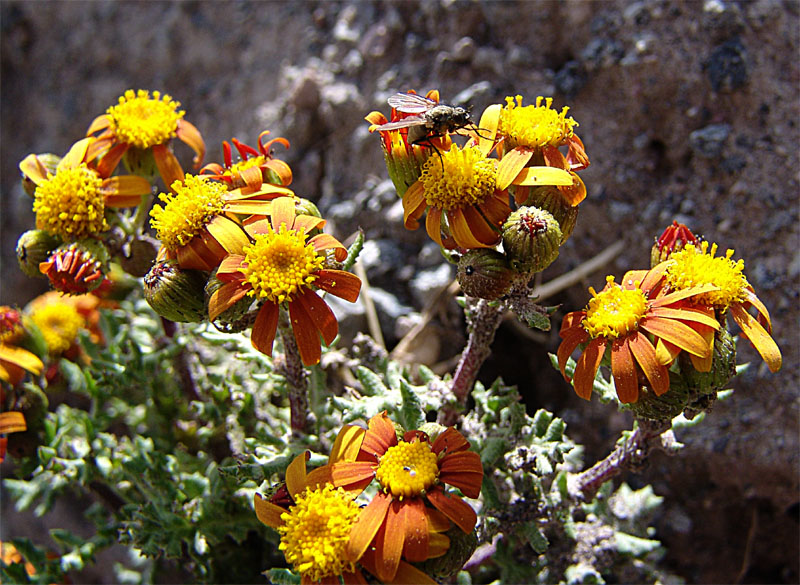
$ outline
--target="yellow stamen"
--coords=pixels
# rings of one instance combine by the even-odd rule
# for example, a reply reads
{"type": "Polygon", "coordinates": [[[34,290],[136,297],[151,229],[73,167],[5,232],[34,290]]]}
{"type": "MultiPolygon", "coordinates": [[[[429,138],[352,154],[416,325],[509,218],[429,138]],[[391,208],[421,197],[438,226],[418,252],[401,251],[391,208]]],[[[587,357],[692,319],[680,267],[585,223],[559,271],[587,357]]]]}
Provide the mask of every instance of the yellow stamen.
{"type": "Polygon", "coordinates": [[[540,148],[546,145],[555,146],[561,146],[565,140],[573,135],[573,128],[579,124],[571,117],[567,117],[568,107],[563,107],[560,113],[550,107],[554,99],[550,98],[537,97],[535,105],[522,106],[522,96],[518,95],[514,98],[506,97],[506,107],[500,112],[499,133],[507,138],[506,147],[510,149],[520,145],[531,148],[540,148]]]}
{"type": "Polygon", "coordinates": [[[186,245],[214,217],[222,213],[226,188],[223,184],[210,181],[201,177],[186,175],[183,181],[175,181],[171,187],[176,194],[163,193],[158,197],[166,206],[155,205],[151,212],[151,225],[156,231],[161,242],[170,250],[186,245]]]}
{"type": "Polygon", "coordinates": [[[429,443],[425,441],[416,441],[408,442],[402,441],[396,445],[391,447],[381,458],[376,472],[376,476],[384,490],[401,500],[405,497],[412,497],[422,495],[427,490],[434,485],[438,478],[438,459],[436,454],[432,451],[429,443]]]}
{"type": "Polygon", "coordinates": [[[699,251],[694,244],[686,244],[685,248],[679,252],[674,252],[670,257],[670,264],[666,274],[667,282],[675,289],[679,290],[710,283],[720,288],[717,290],[692,297],[695,302],[724,309],[747,299],[747,279],[744,274],[744,260],[732,261],[733,250],[728,250],[723,257],[714,258],[717,252],[717,245],[713,244],[708,252],[708,242],[701,242],[699,251]]]}
{"type": "Polygon", "coordinates": [[[162,144],[175,137],[178,123],[185,113],[183,110],[178,110],[180,103],[174,100],[168,95],[161,96],[160,92],[154,91],[151,99],[147,90],[127,90],[123,96],[118,99],[119,104],[108,108],[107,114],[111,120],[113,129],[118,140],[138,148],[143,149],[162,144]]]}
{"type": "Polygon", "coordinates": [[[315,582],[327,577],[333,577],[355,570],[354,564],[346,559],[346,547],[352,527],[360,512],[359,507],[342,488],[334,488],[329,484],[322,488],[312,489],[308,488],[296,498],[296,504],[280,516],[285,523],[277,529],[281,536],[280,550],[282,550],[287,561],[306,580],[315,582]]]}
{"type": "Polygon", "coordinates": [[[60,302],[52,302],[34,309],[30,315],[30,319],[40,330],[50,354],[57,355],[67,350],[77,338],[79,330],[84,327],[85,321],[72,303],[60,302]]]}
{"type": "Polygon", "coordinates": [[[258,167],[266,162],[266,158],[262,155],[261,155],[237,162],[231,165],[231,167],[223,172],[223,175],[236,177],[236,176],[243,171],[249,168],[258,167]]]}
{"type": "Polygon", "coordinates": [[[612,286],[599,293],[590,288],[593,298],[588,302],[587,314],[582,323],[583,328],[595,339],[601,336],[611,339],[615,339],[626,335],[636,330],[647,309],[646,299],[641,289],[623,290],[620,286],[615,284],[613,276],[607,276],[607,282],[612,286]]]}
{"type": "Polygon", "coordinates": [[[315,272],[323,267],[324,258],[316,253],[312,245],[306,244],[304,232],[287,229],[286,225],[282,224],[279,231],[256,235],[254,243],[244,247],[247,265],[244,269],[245,278],[253,287],[249,294],[257,298],[280,303],[288,299],[300,289],[311,285],[317,278],[315,272]]]}
{"type": "Polygon", "coordinates": [[[104,197],[101,191],[102,179],[83,162],[78,167],[70,169],[62,169],[55,175],[48,174],[47,179],[37,186],[34,196],[33,210],[36,214],[36,222],[37,228],[59,236],[67,240],[77,240],[93,236],[109,229],[104,216],[105,206],[104,197]]]}
{"type": "Polygon", "coordinates": [[[446,210],[480,204],[495,191],[497,175],[495,161],[484,157],[478,148],[467,148],[461,149],[454,145],[440,156],[431,156],[424,165],[422,174],[419,179],[423,185],[426,201],[429,206],[446,210]]]}

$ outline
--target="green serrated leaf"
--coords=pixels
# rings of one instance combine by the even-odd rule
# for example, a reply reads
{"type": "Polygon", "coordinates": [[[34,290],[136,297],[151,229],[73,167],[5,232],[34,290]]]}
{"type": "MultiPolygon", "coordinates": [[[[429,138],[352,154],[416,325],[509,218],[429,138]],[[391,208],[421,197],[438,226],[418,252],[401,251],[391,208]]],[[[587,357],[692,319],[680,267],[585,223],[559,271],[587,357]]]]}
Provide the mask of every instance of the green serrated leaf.
{"type": "Polygon", "coordinates": [[[419,398],[410,384],[404,379],[400,377],[400,389],[402,400],[402,405],[399,410],[398,415],[400,424],[407,430],[417,429],[425,423],[425,413],[423,409],[419,398]]]}
{"type": "Polygon", "coordinates": [[[368,396],[379,396],[388,393],[389,390],[378,375],[367,368],[359,365],[356,369],[355,374],[357,378],[361,383],[362,387],[361,393],[368,396]]]}
{"type": "Polygon", "coordinates": [[[480,451],[481,461],[484,467],[493,467],[497,461],[501,457],[507,452],[510,446],[509,442],[505,438],[499,437],[489,437],[484,443],[480,451]]]}
{"type": "Polygon", "coordinates": [[[359,228],[355,239],[348,249],[347,256],[343,263],[342,270],[349,271],[355,263],[364,245],[365,238],[363,230],[359,228]]]}
{"type": "Polygon", "coordinates": [[[274,585],[299,585],[301,582],[301,577],[288,569],[282,568],[272,569],[265,572],[265,574],[269,580],[274,585]]]}

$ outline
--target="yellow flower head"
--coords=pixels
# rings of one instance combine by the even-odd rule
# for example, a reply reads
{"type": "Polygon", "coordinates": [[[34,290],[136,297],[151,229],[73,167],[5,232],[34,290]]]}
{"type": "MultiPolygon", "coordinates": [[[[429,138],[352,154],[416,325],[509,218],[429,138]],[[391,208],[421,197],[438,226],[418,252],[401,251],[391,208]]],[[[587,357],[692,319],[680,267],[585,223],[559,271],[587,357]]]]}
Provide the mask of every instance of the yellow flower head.
{"type": "Polygon", "coordinates": [[[438,458],[427,441],[402,441],[389,448],[385,454],[381,457],[376,470],[376,477],[385,491],[402,501],[406,497],[412,497],[422,495],[436,483],[439,473],[439,467],[438,458]]]}
{"type": "Polygon", "coordinates": [[[507,97],[505,107],[500,114],[499,133],[507,138],[508,143],[506,147],[510,149],[519,146],[531,148],[540,148],[547,145],[557,147],[563,144],[567,138],[573,137],[573,128],[579,124],[571,117],[567,117],[568,107],[563,107],[560,113],[550,107],[554,99],[550,98],[537,97],[535,105],[522,106],[522,96],[518,95],[514,98],[507,97]]]}
{"type": "Polygon", "coordinates": [[[154,90],[152,99],[147,90],[127,90],[124,95],[119,98],[117,105],[110,107],[107,111],[114,133],[119,141],[141,149],[146,149],[156,145],[164,144],[176,136],[178,123],[183,118],[185,111],[179,109],[180,103],[174,100],[168,95],[161,96],[160,92],[154,90]]]}
{"type": "Polygon", "coordinates": [[[347,572],[352,573],[355,569],[354,563],[346,559],[346,549],[352,527],[360,512],[359,506],[344,489],[326,485],[313,489],[309,487],[296,497],[296,502],[288,511],[281,515],[284,524],[276,528],[281,536],[280,550],[284,552],[285,558],[301,576],[304,582],[316,582],[326,578],[336,577],[347,572]]]}
{"type": "Polygon", "coordinates": [[[734,303],[740,303],[748,299],[747,290],[749,285],[743,271],[745,263],[741,259],[735,262],[731,258],[735,251],[728,249],[724,257],[715,257],[717,245],[713,244],[708,252],[709,243],[705,241],[700,243],[700,250],[693,244],[687,244],[684,249],[671,255],[666,273],[666,280],[673,289],[680,290],[705,284],[713,284],[719,289],[693,298],[699,303],[725,309],[734,303]]]}
{"type": "Polygon", "coordinates": [[[104,217],[105,207],[104,195],[101,190],[103,180],[96,172],[88,167],[84,162],[73,168],[62,168],[54,175],[49,174],[37,187],[34,194],[33,210],[36,214],[36,227],[59,236],[66,240],[77,240],[93,236],[110,229],[104,217]]]}
{"type": "Polygon", "coordinates": [[[479,149],[470,147],[462,149],[454,144],[451,149],[441,154],[441,158],[436,156],[430,157],[425,164],[419,180],[423,187],[427,205],[444,210],[479,205],[495,192],[497,180],[497,172],[494,160],[486,158],[479,149]]]}
{"type": "Polygon", "coordinates": [[[306,236],[304,232],[288,228],[283,223],[277,233],[270,227],[268,233],[256,234],[254,243],[244,247],[246,266],[243,270],[246,282],[252,284],[252,290],[248,293],[256,298],[279,303],[289,299],[301,289],[309,287],[317,278],[316,272],[323,267],[324,258],[318,254],[312,245],[306,243],[306,236]]]}
{"type": "Polygon", "coordinates": [[[171,187],[175,194],[161,193],[159,198],[166,206],[155,205],[151,212],[151,226],[156,230],[158,237],[167,249],[174,250],[189,243],[212,218],[221,214],[225,202],[224,195],[227,191],[225,185],[192,175],[186,175],[183,181],[174,182],[171,187]]]}
{"type": "Polygon", "coordinates": [[[30,319],[40,330],[51,355],[58,355],[67,350],[75,341],[79,332],[85,325],[85,321],[78,311],[74,303],[67,301],[59,301],[60,297],[50,296],[48,301],[34,307],[30,314],[30,319]]]}
{"type": "Polygon", "coordinates": [[[590,288],[593,297],[589,302],[582,325],[592,338],[604,337],[610,339],[616,339],[626,335],[637,329],[639,323],[646,313],[647,303],[643,292],[639,287],[626,290],[615,284],[613,276],[607,276],[607,287],[599,293],[590,288]]]}

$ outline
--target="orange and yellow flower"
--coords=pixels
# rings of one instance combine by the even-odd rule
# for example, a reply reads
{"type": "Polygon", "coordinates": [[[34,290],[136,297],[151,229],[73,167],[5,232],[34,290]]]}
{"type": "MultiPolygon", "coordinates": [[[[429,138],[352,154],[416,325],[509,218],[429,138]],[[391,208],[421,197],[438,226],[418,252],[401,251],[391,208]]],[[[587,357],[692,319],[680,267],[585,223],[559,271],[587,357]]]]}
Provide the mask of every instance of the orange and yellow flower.
{"type": "Polygon", "coordinates": [[[261,140],[271,132],[265,131],[258,136],[258,150],[240,142],[237,138],[232,138],[232,142],[241,156],[239,161],[233,163],[231,146],[227,141],[223,141],[223,154],[224,166],[217,163],[210,163],[203,167],[201,173],[228,184],[230,190],[240,188],[245,192],[261,190],[262,183],[271,183],[284,187],[288,187],[293,178],[291,169],[287,163],[272,156],[272,145],[278,143],[289,149],[289,141],[281,137],[270,140],[265,144],[261,140]]]}
{"type": "Polygon", "coordinates": [[[25,334],[20,312],[8,306],[0,306],[0,380],[13,386],[19,383],[24,377],[26,371],[38,376],[42,372],[44,365],[40,359],[30,351],[18,346],[19,342],[25,334]]]}
{"type": "Polygon", "coordinates": [[[359,486],[376,478],[381,488],[354,523],[348,548],[350,559],[359,560],[382,581],[395,579],[403,557],[412,563],[443,555],[449,546],[449,539],[441,533],[450,524],[443,519],[451,521],[467,534],[474,529],[478,518],[475,512],[457,493],[444,489],[446,484],[458,488],[466,497],[475,498],[479,497],[483,476],[479,454],[469,451],[469,442],[452,427],[445,430],[431,443],[427,434],[420,431],[410,431],[398,442],[394,424],[384,412],[371,418],[356,461],[342,461],[334,464],[332,474],[333,484],[340,487],[359,486]]]}
{"type": "Polygon", "coordinates": [[[270,356],[277,329],[281,305],[288,305],[289,317],[302,361],[306,366],[318,363],[321,356],[320,335],[326,344],[330,344],[338,333],[338,323],[332,311],[313,289],[320,289],[351,302],[356,302],[360,291],[361,281],[354,275],[345,271],[325,268],[325,250],[332,250],[337,261],[342,262],[347,256],[347,249],[331,235],[320,233],[312,236],[311,232],[324,226],[326,220],[306,215],[297,215],[294,198],[280,197],[271,202],[267,218],[249,223],[245,228],[250,239],[245,245],[236,247],[221,263],[216,275],[223,284],[209,299],[209,318],[213,321],[222,313],[247,296],[261,303],[252,329],[251,340],[253,347],[270,356]]]}
{"type": "MultiPolygon", "coordinates": [[[[17,432],[23,432],[27,430],[26,422],[22,412],[14,411],[0,412],[0,463],[3,463],[7,449],[8,440],[6,434],[17,432]]],[[[0,394],[2,394],[1,389],[0,394]]]]}
{"type": "Polygon", "coordinates": [[[120,159],[112,160],[107,155],[96,160],[97,152],[93,147],[96,142],[95,138],[85,138],[74,144],[57,166],[55,174],[51,174],[37,155],[30,154],[19,165],[22,173],[36,185],[33,208],[36,215],[36,226],[67,241],[73,241],[94,237],[110,228],[105,217],[105,207],[120,208],[140,205],[143,196],[152,192],[148,181],[142,177],[127,175],[110,177],[120,159]]]}
{"type": "Polygon", "coordinates": [[[734,321],[740,328],[743,334],[753,345],[762,357],[771,371],[776,372],[781,368],[782,358],[779,348],[771,336],[772,326],[769,312],[746,279],[743,260],[732,261],[734,250],[728,249],[724,257],[716,257],[717,244],[711,245],[709,251],[709,242],[705,241],[698,245],[688,243],[681,250],[670,254],[664,277],[668,286],[675,290],[683,291],[697,286],[710,285],[714,287],[711,291],[696,297],[692,300],[701,305],[715,309],[724,316],[729,312],[734,321]],[[752,307],[759,314],[755,318],[748,312],[752,307]]]}
{"type": "Polygon", "coordinates": [[[610,353],[611,368],[619,400],[624,404],[638,401],[641,372],[656,395],[662,395],[670,388],[667,368],[681,350],[689,353],[697,371],[710,371],[714,333],[720,327],[711,309],[692,302],[700,295],[716,290],[716,286],[709,284],[690,287],[679,291],[667,292],[664,287],[664,274],[668,263],[663,263],[649,271],[632,271],[624,275],[622,285],[615,283],[612,276],[608,276],[606,286],[599,294],[590,288],[592,296],[586,309],[567,314],[563,320],[560,335],[562,342],[557,353],[560,370],[566,379],[565,367],[572,352],[581,344],[589,342],[575,366],[573,385],[578,396],[588,400],[591,396],[595,375],[606,353],[610,353]]]}
{"type": "Polygon", "coordinates": [[[154,91],[151,99],[149,91],[139,90],[135,92],[131,89],[118,99],[118,103],[108,108],[105,114],[98,116],[91,124],[86,133],[87,137],[97,133],[97,142],[93,145],[92,152],[96,154],[108,152],[108,156],[119,161],[128,151],[151,152],[157,168],[166,186],[171,186],[174,181],[182,179],[184,174],[180,164],[170,148],[170,141],[176,137],[192,148],[196,154],[194,161],[195,168],[199,169],[205,154],[205,145],[201,135],[195,126],[184,119],[185,112],[179,109],[180,103],[172,99],[169,95],[154,91]]]}

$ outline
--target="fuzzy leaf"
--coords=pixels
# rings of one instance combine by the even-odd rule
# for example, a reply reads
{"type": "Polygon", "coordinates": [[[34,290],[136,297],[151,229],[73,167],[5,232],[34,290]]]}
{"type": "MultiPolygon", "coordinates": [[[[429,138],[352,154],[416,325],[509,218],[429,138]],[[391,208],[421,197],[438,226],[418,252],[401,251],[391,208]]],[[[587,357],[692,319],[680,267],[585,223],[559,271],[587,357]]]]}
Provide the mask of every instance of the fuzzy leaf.
{"type": "Polygon", "coordinates": [[[543,554],[549,546],[549,541],[540,530],[535,520],[521,524],[521,531],[524,536],[532,548],[539,554],[543,554]]]}
{"type": "Polygon", "coordinates": [[[407,430],[412,430],[417,429],[425,423],[425,415],[419,398],[412,387],[406,380],[401,378],[400,381],[400,388],[402,399],[402,405],[397,414],[401,425],[407,430]]]}

